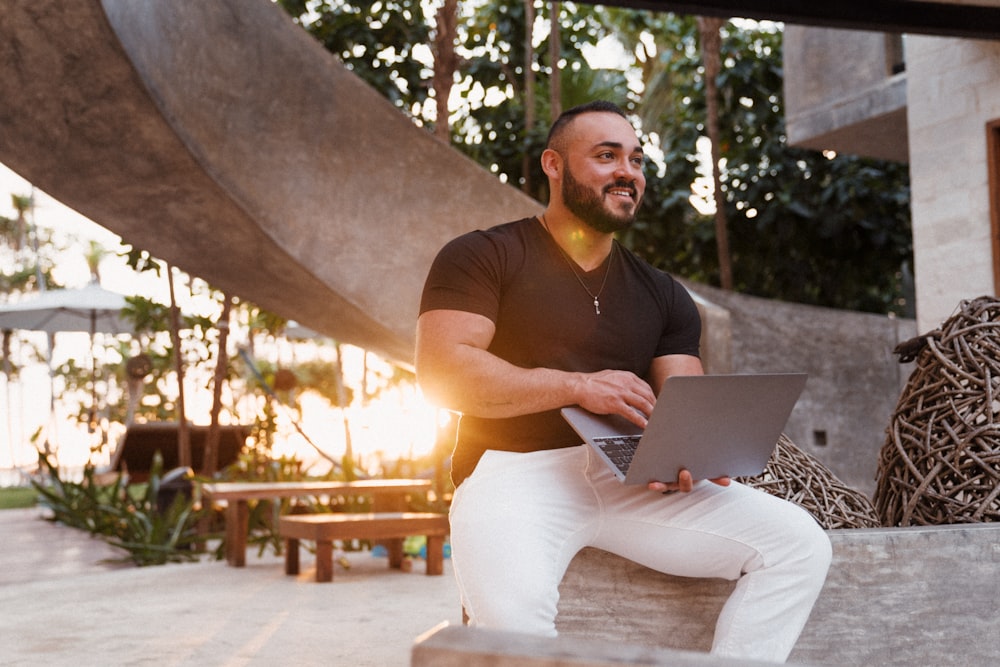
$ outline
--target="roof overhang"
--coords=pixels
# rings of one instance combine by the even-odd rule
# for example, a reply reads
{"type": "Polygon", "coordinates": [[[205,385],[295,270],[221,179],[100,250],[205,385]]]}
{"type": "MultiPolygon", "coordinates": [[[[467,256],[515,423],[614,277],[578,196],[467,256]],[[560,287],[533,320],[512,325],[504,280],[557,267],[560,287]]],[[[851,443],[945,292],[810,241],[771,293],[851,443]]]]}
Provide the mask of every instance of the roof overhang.
{"type": "Polygon", "coordinates": [[[978,0],[974,2],[963,2],[959,0],[928,1],[920,0],[841,0],[837,2],[803,2],[799,0],[708,0],[700,2],[675,2],[668,0],[603,0],[594,4],[707,16],[748,18],[824,27],[884,32],[926,34],[976,39],[1000,39],[1000,0],[978,0]]]}

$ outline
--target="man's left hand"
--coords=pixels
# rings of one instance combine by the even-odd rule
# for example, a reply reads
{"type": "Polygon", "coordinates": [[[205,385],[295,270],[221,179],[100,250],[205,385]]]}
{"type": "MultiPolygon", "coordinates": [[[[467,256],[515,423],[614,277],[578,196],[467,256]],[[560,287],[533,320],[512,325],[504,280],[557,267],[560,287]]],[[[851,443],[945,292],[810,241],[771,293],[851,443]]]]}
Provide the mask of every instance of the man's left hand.
{"type": "MultiPolygon", "coordinates": [[[[694,481],[689,471],[683,468],[679,473],[677,482],[668,483],[656,481],[648,483],[648,489],[652,491],[657,491],[662,493],[679,491],[682,492],[690,492],[693,487],[694,481]]],[[[713,478],[710,481],[720,486],[729,486],[731,480],[729,477],[713,478]]]]}

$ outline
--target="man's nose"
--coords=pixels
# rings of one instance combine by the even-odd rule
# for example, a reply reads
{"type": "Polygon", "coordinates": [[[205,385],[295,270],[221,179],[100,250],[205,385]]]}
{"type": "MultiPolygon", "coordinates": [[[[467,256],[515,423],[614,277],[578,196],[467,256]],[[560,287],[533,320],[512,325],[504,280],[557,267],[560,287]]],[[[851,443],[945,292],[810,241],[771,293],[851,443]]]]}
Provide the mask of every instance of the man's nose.
{"type": "Polygon", "coordinates": [[[615,177],[623,178],[634,181],[642,177],[642,165],[638,165],[631,159],[627,157],[616,161],[615,166],[615,177]]]}
{"type": "Polygon", "coordinates": [[[634,179],[635,175],[634,165],[627,159],[626,159],[616,161],[615,166],[614,174],[616,178],[630,180],[634,179]]]}

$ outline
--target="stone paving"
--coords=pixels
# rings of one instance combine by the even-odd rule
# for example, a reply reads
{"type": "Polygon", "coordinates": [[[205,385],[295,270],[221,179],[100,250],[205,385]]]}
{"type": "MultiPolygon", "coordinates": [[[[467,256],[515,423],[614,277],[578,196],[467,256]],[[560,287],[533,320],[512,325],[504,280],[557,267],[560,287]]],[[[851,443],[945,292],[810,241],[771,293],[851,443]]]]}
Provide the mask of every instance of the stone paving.
{"type": "Polygon", "coordinates": [[[232,568],[219,560],[139,568],[104,562],[121,556],[117,550],[79,530],[44,521],[40,510],[0,510],[0,533],[5,547],[0,551],[0,632],[5,641],[0,664],[78,667],[82,664],[219,666],[224,665],[322,665],[380,667],[409,665],[413,639],[442,622],[461,624],[461,613],[450,564],[446,559],[444,576],[424,576],[423,561],[416,561],[411,572],[388,570],[387,560],[366,552],[349,555],[350,569],[336,566],[334,583],[315,584],[312,556],[303,554],[301,575],[285,576],[281,558],[248,551],[246,568],[232,568]]]}

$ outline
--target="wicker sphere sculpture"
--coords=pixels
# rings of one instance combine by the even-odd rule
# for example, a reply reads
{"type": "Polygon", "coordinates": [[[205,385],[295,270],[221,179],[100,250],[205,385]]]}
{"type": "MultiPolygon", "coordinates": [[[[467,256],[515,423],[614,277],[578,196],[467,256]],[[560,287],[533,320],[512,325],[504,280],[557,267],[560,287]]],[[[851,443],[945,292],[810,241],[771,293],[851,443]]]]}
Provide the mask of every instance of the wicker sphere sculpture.
{"type": "Polygon", "coordinates": [[[1000,520],[1000,372],[1000,301],[993,297],[982,297],[961,303],[958,311],[938,329],[896,347],[901,361],[917,361],[894,412],[880,456],[874,502],[883,526],[899,526],[991,522],[1000,520]]]}
{"type": "Polygon", "coordinates": [[[738,481],[794,503],[806,509],[824,529],[879,527],[880,523],[874,508],[866,496],[844,484],[829,469],[816,459],[799,449],[787,436],[781,434],[776,449],[763,473],[759,476],[742,478],[738,481]]]}

